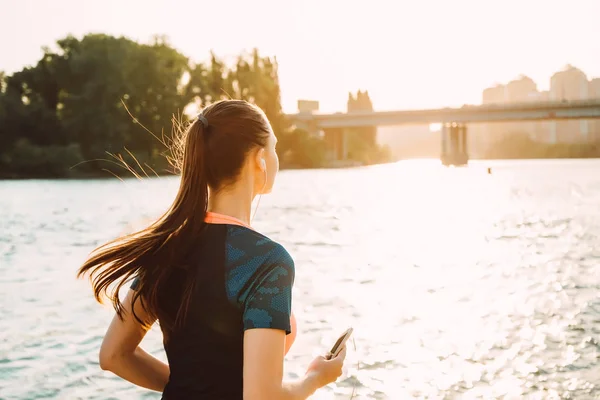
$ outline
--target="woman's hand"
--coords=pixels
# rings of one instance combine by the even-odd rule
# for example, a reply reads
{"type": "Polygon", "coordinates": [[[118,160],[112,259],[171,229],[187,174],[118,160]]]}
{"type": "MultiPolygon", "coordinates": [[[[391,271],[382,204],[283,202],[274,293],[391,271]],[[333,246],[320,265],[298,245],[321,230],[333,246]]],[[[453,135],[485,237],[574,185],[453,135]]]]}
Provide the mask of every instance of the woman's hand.
{"type": "Polygon", "coordinates": [[[321,356],[316,357],[309,365],[306,374],[314,378],[319,386],[322,387],[337,380],[342,374],[342,370],[346,355],[346,346],[344,346],[341,352],[334,358],[328,361],[325,357],[321,356]]]}

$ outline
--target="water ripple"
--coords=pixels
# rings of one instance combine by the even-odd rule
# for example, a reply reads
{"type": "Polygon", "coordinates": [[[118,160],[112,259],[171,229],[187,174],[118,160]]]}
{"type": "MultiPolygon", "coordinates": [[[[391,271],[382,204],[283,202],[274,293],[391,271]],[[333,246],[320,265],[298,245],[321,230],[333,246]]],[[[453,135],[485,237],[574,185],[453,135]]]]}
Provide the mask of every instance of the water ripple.
{"type": "MultiPolygon", "coordinates": [[[[434,164],[408,162],[379,167],[329,171],[287,171],[280,174],[275,192],[262,200],[254,226],[283,243],[294,256],[297,268],[294,304],[300,332],[286,363],[286,376],[299,377],[314,355],[325,350],[340,331],[351,325],[356,329],[344,378],[316,394],[315,399],[348,399],[354,390],[356,399],[430,398],[435,399],[560,399],[600,399],[600,277],[598,264],[600,257],[600,178],[598,161],[540,162],[494,164],[494,175],[480,174],[477,163],[467,169],[443,169],[434,164]]],[[[98,368],[98,350],[113,311],[94,303],[88,283],[74,280],[76,268],[96,245],[140,226],[164,210],[177,189],[177,179],[160,178],[144,182],[107,180],[81,181],[0,181],[0,397],[8,399],[156,399],[161,396],[136,387],[98,368]]],[[[142,346],[164,360],[160,332],[154,326],[142,346]]]]}

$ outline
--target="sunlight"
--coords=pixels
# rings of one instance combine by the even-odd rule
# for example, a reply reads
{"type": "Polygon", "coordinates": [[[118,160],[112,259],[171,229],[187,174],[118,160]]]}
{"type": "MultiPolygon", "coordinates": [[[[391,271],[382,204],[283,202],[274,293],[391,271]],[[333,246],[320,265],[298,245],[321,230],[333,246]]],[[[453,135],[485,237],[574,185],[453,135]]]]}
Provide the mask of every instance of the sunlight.
{"type": "MultiPolygon", "coordinates": [[[[595,336],[600,318],[599,276],[600,198],[600,65],[598,61],[600,0],[505,0],[492,8],[480,0],[409,2],[378,0],[365,4],[341,0],[227,2],[227,28],[223,31],[223,2],[128,1],[26,0],[2,3],[0,54],[10,54],[0,61],[0,270],[2,276],[0,318],[0,398],[161,398],[153,391],[203,393],[204,397],[243,396],[244,385],[264,387],[261,376],[243,376],[248,363],[258,371],[281,367],[281,357],[249,354],[244,343],[246,330],[279,331],[296,338],[283,364],[283,378],[296,380],[295,388],[316,390],[313,399],[420,398],[600,398],[600,348],[595,336]],[[143,309],[157,318],[139,346],[149,353],[120,354],[109,367],[99,365],[99,354],[117,354],[129,338],[108,327],[121,298],[126,308],[133,289],[143,309]],[[341,377],[325,379],[318,360],[348,327],[353,328],[341,377]],[[182,14],[200,22],[192,26],[182,22],[182,14]],[[106,304],[97,306],[93,288],[106,304]],[[85,279],[75,279],[76,271],[87,271],[85,279]],[[308,368],[317,379],[303,380],[308,368]]],[[[124,312],[122,325],[140,332],[139,316],[124,312]]],[[[280,374],[268,374],[273,387],[283,386],[280,374]]]]}
{"type": "Polygon", "coordinates": [[[430,132],[439,132],[441,130],[442,124],[440,123],[433,123],[429,125],[429,128],[430,132]]]}

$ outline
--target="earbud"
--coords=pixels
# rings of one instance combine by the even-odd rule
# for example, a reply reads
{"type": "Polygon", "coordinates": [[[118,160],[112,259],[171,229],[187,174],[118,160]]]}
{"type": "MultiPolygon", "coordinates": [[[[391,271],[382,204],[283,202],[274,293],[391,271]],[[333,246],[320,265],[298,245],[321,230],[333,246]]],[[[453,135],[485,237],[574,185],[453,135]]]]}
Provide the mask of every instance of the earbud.
{"type": "Polygon", "coordinates": [[[260,163],[261,168],[264,173],[264,181],[263,186],[260,192],[259,191],[259,196],[253,216],[251,217],[251,221],[253,220],[259,206],[261,197],[265,190],[267,184],[268,178],[268,174],[266,166],[266,162],[264,158],[261,158],[260,163]]]}

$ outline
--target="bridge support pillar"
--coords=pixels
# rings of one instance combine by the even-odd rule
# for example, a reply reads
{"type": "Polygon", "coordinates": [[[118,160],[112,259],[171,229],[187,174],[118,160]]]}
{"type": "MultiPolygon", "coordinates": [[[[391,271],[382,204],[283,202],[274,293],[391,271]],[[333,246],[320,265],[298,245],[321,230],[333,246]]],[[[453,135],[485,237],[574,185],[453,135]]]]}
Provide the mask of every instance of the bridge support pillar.
{"type": "Polygon", "coordinates": [[[344,128],[331,128],[324,130],[324,138],[326,145],[329,161],[342,161],[347,159],[347,139],[344,128]]]}
{"type": "Polygon", "coordinates": [[[467,128],[465,124],[449,123],[442,124],[441,139],[441,158],[442,164],[447,166],[451,165],[460,166],[468,164],[467,139],[467,128]]]}

